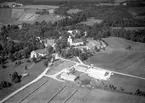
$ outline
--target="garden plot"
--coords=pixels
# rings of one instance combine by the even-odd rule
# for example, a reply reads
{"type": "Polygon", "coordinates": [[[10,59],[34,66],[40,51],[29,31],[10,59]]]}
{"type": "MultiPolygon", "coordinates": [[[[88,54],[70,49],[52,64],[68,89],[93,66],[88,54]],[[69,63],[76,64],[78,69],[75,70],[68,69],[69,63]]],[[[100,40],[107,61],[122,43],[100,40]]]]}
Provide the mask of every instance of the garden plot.
{"type": "Polygon", "coordinates": [[[39,89],[32,94],[23,101],[22,103],[45,103],[57,93],[59,89],[63,87],[63,84],[54,80],[47,78],[49,79],[48,82],[39,89]]]}

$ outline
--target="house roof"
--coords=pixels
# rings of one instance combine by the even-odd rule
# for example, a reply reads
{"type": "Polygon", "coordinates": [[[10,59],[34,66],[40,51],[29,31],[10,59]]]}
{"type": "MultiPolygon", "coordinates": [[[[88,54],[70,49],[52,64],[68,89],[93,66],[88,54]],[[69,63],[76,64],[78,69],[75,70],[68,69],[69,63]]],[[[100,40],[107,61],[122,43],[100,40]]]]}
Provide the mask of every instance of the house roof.
{"type": "Polygon", "coordinates": [[[46,54],[47,53],[45,49],[39,49],[34,51],[37,51],[35,52],[42,54],[46,54]]]}
{"type": "Polygon", "coordinates": [[[74,42],[72,43],[76,43],[83,42],[83,40],[81,39],[76,39],[72,41],[74,42]]]}

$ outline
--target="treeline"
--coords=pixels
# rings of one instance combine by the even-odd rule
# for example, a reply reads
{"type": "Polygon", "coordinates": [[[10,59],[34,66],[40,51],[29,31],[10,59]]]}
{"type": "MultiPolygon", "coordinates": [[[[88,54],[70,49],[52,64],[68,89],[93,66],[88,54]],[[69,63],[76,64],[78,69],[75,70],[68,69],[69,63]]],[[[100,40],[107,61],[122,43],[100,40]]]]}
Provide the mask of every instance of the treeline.
{"type": "Polygon", "coordinates": [[[104,23],[109,25],[110,26],[117,26],[130,27],[145,26],[145,19],[137,19],[133,18],[133,17],[128,11],[128,7],[120,6],[109,6],[101,7],[103,6],[99,7],[94,5],[88,5],[84,7],[77,6],[79,7],[77,8],[79,8],[84,11],[81,12],[88,18],[91,17],[95,17],[96,19],[100,19],[104,21],[104,23]]]}

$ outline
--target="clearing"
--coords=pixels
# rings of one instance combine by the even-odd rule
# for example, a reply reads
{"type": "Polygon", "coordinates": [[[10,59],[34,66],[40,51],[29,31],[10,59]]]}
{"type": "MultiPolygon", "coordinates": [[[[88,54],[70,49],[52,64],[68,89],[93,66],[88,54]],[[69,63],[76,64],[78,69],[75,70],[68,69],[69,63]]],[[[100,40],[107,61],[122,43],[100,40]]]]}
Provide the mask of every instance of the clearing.
{"type": "Polygon", "coordinates": [[[85,24],[89,26],[93,26],[96,22],[98,24],[102,23],[103,20],[99,19],[96,19],[92,17],[92,18],[87,19],[87,21],[81,22],[81,24],[85,24]]]}
{"type": "Polygon", "coordinates": [[[67,11],[67,13],[71,14],[75,13],[74,14],[79,12],[83,10],[77,9],[71,9],[67,11]]]}

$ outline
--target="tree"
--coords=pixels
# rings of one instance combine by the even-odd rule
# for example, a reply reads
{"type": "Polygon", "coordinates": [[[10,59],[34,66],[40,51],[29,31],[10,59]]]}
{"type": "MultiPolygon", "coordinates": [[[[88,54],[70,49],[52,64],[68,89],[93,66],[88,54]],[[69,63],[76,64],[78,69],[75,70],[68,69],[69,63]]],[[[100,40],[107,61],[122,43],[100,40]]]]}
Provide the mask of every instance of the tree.
{"type": "Polygon", "coordinates": [[[94,48],[96,52],[99,52],[100,51],[97,47],[96,45],[94,48]]]}
{"type": "Polygon", "coordinates": [[[25,66],[25,70],[28,70],[28,68],[26,64],[25,66]]]}
{"type": "Polygon", "coordinates": [[[48,67],[48,60],[46,60],[43,62],[46,67],[48,67]]]}
{"type": "Polygon", "coordinates": [[[46,49],[47,49],[47,54],[50,55],[53,53],[53,47],[50,45],[48,45],[46,49]]]}
{"type": "Polygon", "coordinates": [[[34,57],[33,56],[32,60],[35,64],[37,61],[38,60],[34,57]]]}
{"type": "Polygon", "coordinates": [[[18,83],[21,82],[21,77],[23,77],[16,72],[15,71],[12,75],[11,81],[14,83],[18,83]]]}

